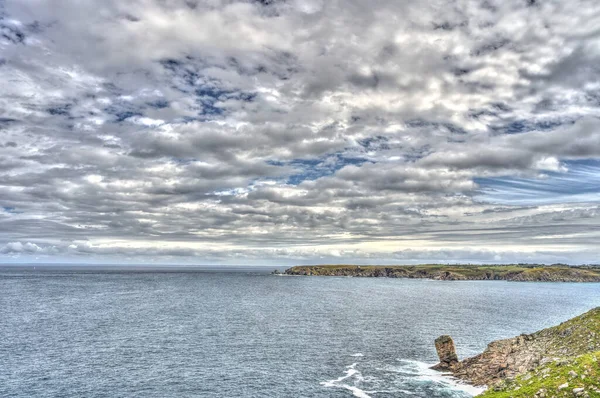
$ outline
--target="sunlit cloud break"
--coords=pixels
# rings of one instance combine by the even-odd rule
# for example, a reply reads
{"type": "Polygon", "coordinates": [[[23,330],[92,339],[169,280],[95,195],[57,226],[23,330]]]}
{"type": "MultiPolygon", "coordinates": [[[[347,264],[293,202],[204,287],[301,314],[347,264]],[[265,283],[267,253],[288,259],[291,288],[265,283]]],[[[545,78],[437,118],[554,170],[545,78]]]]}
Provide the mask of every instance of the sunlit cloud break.
{"type": "Polygon", "coordinates": [[[600,233],[600,3],[592,1],[473,0],[415,1],[325,1],[313,0],[263,1],[187,0],[78,1],[0,0],[0,262],[96,262],[237,264],[475,262],[533,262],[598,263],[600,233]]]}

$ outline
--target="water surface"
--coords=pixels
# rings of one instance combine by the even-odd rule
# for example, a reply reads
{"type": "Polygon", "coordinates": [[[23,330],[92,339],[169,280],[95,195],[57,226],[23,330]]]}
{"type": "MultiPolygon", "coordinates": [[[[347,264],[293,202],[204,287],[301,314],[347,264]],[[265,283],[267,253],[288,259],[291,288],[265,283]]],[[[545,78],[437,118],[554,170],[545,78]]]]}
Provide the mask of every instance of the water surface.
{"type": "Polygon", "coordinates": [[[432,341],[441,334],[453,335],[460,357],[479,353],[490,341],[551,326],[600,304],[600,284],[544,283],[522,283],[494,281],[442,281],[366,278],[273,276],[256,271],[216,272],[138,272],[53,270],[44,272],[3,269],[0,273],[0,396],[15,397],[398,397],[469,397],[468,393],[426,368],[437,360],[432,341]]]}

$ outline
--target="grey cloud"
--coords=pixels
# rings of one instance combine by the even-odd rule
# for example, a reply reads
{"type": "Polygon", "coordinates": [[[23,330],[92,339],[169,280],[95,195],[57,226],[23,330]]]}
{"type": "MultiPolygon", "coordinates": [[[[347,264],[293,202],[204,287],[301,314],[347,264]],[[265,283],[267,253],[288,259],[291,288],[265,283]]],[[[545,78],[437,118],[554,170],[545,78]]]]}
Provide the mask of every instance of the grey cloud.
{"type": "Polygon", "coordinates": [[[597,158],[600,154],[600,119],[594,117],[580,119],[572,125],[563,126],[551,131],[536,131],[512,135],[502,135],[490,138],[488,142],[474,144],[469,148],[461,151],[455,146],[448,146],[446,150],[441,150],[426,157],[419,162],[425,166],[434,165],[444,165],[459,169],[471,169],[475,168],[513,170],[528,170],[543,169],[547,167],[558,167],[558,159],[574,159],[597,158]],[[549,157],[554,157],[555,162],[550,164],[542,162],[549,157]]]}
{"type": "Polygon", "coordinates": [[[420,162],[424,165],[445,165],[459,169],[472,169],[478,167],[490,169],[528,169],[534,166],[535,161],[530,152],[517,148],[499,148],[490,144],[490,146],[476,149],[466,152],[457,151],[439,152],[430,155],[420,162]]]}
{"type": "Polygon", "coordinates": [[[391,165],[391,166],[368,164],[360,167],[352,166],[348,166],[338,172],[336,177],[344,181],[352,181],[365,187],[379,191],[383,190],[413,192],[424,192],[428,191],[437,192],[460,192],[472,190],[475,186],[473,182],[467,177],[459,173],[455,173],[442,169],[421,169],[403,166],[391,165]]]}
{"type": "Polygon", "coordinates": [[[554,155],[567,158],[577,158],[596,157],[600,156],[600,118],[584,118],[579,120],[572,126],[568,126],[547,133],[541,132],[535,132],[507,138],[509,145],[525,147],[533,152],[554,155]]]}

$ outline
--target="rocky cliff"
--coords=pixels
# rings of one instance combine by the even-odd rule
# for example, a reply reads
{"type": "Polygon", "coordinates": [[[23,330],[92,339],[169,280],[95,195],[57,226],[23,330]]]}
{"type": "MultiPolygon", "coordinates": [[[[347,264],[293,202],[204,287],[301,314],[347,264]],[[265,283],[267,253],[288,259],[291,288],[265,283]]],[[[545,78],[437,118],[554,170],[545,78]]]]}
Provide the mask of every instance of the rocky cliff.
{"type": "Polygon", "coordinates": [[[484,397],[547,397],[571,396],[600,397],[600,366],[598,362],[600,358],[600,306],[580,316],[556,326],[535,333],[497,341],[490,343],[484,352],[476,356],[459,361],[453,359],[454,344],[449,336],[443,336],[436,340],[436,346],[440,359],[440,364],[436,365],[436,369],[449,371],[457,378],[475,385],[485,385],[491,387],[484,397]]]}
{"type": "Polygon", "coordinates": [[[518,281],[569,282],[600,282],[600,267],[595,266],[537,265],[442,265],[433,264],[431,265],[403,266],[372,266],[338,265],[298,266],[287,269],[284,274],[292,275],[323,276],[372,277],[407,278],[413,278],[443,280],[495,280],[518,281]]]}

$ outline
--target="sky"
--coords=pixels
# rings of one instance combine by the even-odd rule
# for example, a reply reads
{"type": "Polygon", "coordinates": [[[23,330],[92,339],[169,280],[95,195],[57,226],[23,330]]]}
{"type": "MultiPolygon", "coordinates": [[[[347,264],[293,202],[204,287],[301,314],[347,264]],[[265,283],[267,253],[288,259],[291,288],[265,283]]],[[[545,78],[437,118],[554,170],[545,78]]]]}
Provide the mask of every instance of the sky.
{"type": "Polygon", "coordinates": [[[41,262],[168,264],[296,264],[341,263],[390,264],[434,262],[511,263],[600,263],[600,2],[593,0],[274,0],[252,1],[214,0],[0,0],[0,263],[41,262]]]}

